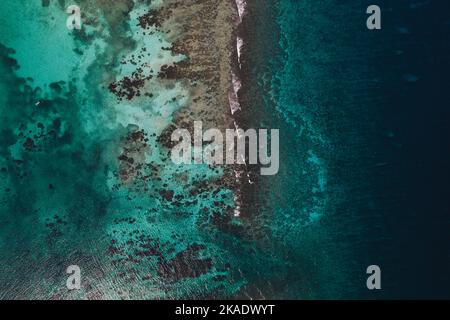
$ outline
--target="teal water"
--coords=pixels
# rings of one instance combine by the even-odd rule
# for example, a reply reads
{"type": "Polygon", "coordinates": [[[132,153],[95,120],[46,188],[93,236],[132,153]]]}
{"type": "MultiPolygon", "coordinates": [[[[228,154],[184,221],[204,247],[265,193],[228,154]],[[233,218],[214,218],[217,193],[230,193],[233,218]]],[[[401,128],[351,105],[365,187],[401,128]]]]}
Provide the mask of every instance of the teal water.
{"type": "MultiPolygon", "coordinates": [[[[271,253],[273,259],[264,267],[260,267],[254,281],[266,291],[269,296],[280,299],[338,298],[344,291],[339,287],[345,280],[342,252],[331,249],[326,221],[332,213],[334,201],[329,184],[331,138],[326,130],[326,119],[322,118],[324,111],[322,91],[323,86],[317,86],[328,70],[323,70],[315,64],[315,59],[328,58],[324,52],[314,52],[318,44],[314,36],[317,32],[306,20],[311,13],[307,3],[292,1],[263,1],[249,5],[249,18],[243,22],[245,38],[250,40],[245,48],[246,62],[243,73],[249,75],[244,85],[243,102],[247,109],[246,117],[252,119],[250,126],[280,128],[280,170],[276,176],[261,178],[256,197],[261,205],[260,218],[266,228],[263,244],[264,249],[271,253]]],[[[319,15],[313,25],[325,25],[326,21],[321,21],[319,15]]]]}
{"type": "Polygon", "coordinates": [[[244,32],[249,40],[247,47],[245,73],[250,74],[243,98],[253,126],[272,126],[280,129],[280,170],[277,176],[261,179],[258,191],[261,213],[268,230],[267,248],[273,255],[271,268],[261,268],[262,279],[270,279],[270,283],[261,284],[276,298],[327,299],[372,297],[365,286],[365,268],[378,260],[370,254],[367,233],[382,226],[382,220],[373,203],[371,212],[361,208],[361,203],[369,202],[374,188],[368,168],[375,164],[370,150],[373,132],[369,120],[378,105],[371,92],[376,89],[376,69],[370,65],[376,60],[377,51],[371,43],[373,39],[364,28],[365,1],[346,1],[344,6],[336,1],[318,2],[282,0],[278,1],[260,1],[249,5],[249,19],[243,23],[244,32]]]}

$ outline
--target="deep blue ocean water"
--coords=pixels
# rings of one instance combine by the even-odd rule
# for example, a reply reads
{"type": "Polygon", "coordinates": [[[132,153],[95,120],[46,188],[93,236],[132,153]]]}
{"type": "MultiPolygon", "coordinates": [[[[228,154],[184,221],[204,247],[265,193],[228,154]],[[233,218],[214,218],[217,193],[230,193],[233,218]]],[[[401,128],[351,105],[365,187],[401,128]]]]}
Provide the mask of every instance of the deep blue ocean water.
{"type": "Polygon", "coordinates": [[[450,265],[449,150],[450,101],[448,72],[449,68],[450,30],[449,4],[444,1],[378,1],[382,11],[382,30],[368,31],[365,25],[365,11],[372,1],[324,1],[318,2],[282,0],[274,2],[263,1],[254,4],[251,10],[273,18],[254,18],[247,28],[255,27],[249,38],[256,39],[251,47],[254,78],[259,79],[257,89],[249,90],[248,96],[262,94],[265,98],[252,111],[264,110],[260,122],[280,127],[282,164],[277,179],[262,181],[266,188],[262,192],[267,211],[273,214],[273,229],[290,262],[284,274],[287,285],[281,291],[283,297],[302,296],[333,298],[448,298],[450,282],[448,272],[450,265]],[[383,274],[382,291],[369,291],[366,287],[366,267],[373,264],[379,265],[383,274]],[[302,291],[306,284],[301,282],[306,272],[312,290],[302,291]],[[274,42],[280,43],[276,50],[269,44],[274,42]]]}

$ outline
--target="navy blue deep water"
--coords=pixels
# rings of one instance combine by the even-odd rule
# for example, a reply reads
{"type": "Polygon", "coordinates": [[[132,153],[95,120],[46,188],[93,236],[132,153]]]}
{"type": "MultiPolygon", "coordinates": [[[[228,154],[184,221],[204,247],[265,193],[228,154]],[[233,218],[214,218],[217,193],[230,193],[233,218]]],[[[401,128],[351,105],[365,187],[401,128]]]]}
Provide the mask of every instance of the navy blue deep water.
{"type": "Polygon", "coordinates": [[[257,122],[280,127],[282,166],[277,180],[266,181],[266,190],[260,191],[267,211],[280,217],[274,229],[282,230],[278,239],[282,248],[288,247],[287,260],[299,259],[283,272],[290,285],[280,289],[282,297],[357,298],[448,298],[450,282],[448,271],[450,266],[449,149],[450,108],[449,81],[450,25],[449,4],[444,1],[378,1],[382,11],[382,30],[367,31],[365,11],[372,1],[325,1],[317,2],[282,0],[273,2],[260,1],[250,6],[250,18],[246,27],[250,41],[248,71],[258,83],[252,82],[246,92],[252,113],[263,114],[257,122]],[[369,291],[366,287],[366,267],[378,264],[382,271],[382,290],[369,291]],[[315,168],[308,167],[312,161],[302,160],[308,152],[316,162],[315,168]],[[305,275],[311,282],[306,284],[300,280],[305,275]],[[256,104],[251,102],[258,96],[264,96],[256,104]],[[270,44],[275,42],[280,43],[276,49],[270,44]],[[307,179],[318,179],[317,185],[307,179]]]}
{"type": "Polygon", "coordinates": [[[395,51],[396,55],[385,53],[379,60],[377,66],[383,75],[382,97],[384,103],[379,105],[378,128],[394,130],[394,136],[378,137],[375,148],[378,155],[389,163],[385,170],[380,169],[374,178],[378,193],[390,196],[380,201],[387,236],[384,240],[383,233],[377,232],[370,236],[383,240],[373,245],[373,255],[379,255],[390,268],[386,270],[386,275],[392,284],[391,292],[386,293],[386,297],[423,298],[449,298],[450,277],[448,273],[450,265],[450,201],[449,177],[450,149],[449,135],[450,123],[449,61],[450,43],[450,4],[445,1],[430,1],[426,2],[402,1],[388,4],[393,8],[385,14],[385,23],[392,26],[385,35],[386,45],[395,51]]]}

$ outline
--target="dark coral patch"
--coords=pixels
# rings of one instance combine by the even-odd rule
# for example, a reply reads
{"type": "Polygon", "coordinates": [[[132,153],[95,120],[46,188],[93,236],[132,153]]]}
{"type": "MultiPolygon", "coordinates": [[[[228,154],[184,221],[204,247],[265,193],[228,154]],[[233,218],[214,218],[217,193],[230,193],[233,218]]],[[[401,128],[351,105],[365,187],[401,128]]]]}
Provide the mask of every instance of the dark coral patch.
{"type": "Polygon", "coordinates": [[[210,258],[205,259],[201,259],[197,258],[197,253],[205,248],[203,245],[193,244],[183,251],[177,254],[174,258],[169,261],[161,261],[157,272],[159,276],[160,276],[172,281],[178,281],[184,278],[196,278],[203,274],[206,274],[211,268],[213,264],[210,258]]]}
{"type": "Polygon", "coordinates": [[[162,21],[155,10],[152,10],[137,19],[139,19],[139,26],[144,29],[148,29],[149,27],[154,26],[158,28],[162,26],[162,21]]]}

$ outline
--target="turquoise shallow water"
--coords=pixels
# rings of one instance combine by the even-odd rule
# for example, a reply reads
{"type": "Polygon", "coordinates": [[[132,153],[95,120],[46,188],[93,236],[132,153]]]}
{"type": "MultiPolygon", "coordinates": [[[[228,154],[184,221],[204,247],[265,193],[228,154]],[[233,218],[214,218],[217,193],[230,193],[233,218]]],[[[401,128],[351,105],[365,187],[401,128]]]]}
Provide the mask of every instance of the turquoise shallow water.
{"type": "Polygon", "coordinates": [[[148,11],[148,3],[136,3],[126,20],[117,22],[100,10],[120,10],[114,7],[106,8],[85,5],[87,19],[92,18],[94,22],[84,26],[81,32],[71,32],[65,28],[66,15],[63,5],[53,0],[47,7],[39,1],[7,1],[1,3],[2,19],[1,49],[2,135],[1,165],[2,169],[1,234],[1,297],[6,298],[161,298],[227,296],[234,294],[245,281],[234,278],[230,265],[239,261],[226,234],[217,242],[220,232],[209,223],[213,213],[209,208],[234,206],[232,190],[220,186],[221,170],[202,165],[176,167],[167,156],[167,151],[156,139],[170,123],[174,112],[186,104],[189,89],[175,81],[161,81],[155,77],[162,65],[168,65],[186,58],[164,50],[171,45],[160,31],[152,30],[145,37],[137,19],[148,11]],[[109,83],[131,76],[136,71],[147,78],[140,97],[120,100],[108,90],[109,83]],[[85,283],[80,291],[72,294],[65,289],[65,268],[72,264],[80,265],[85,283]],[[144,55],[148,64],[119,63],[144,55]],[[26,18],[17,20],[19,14],[26,18]]]}

